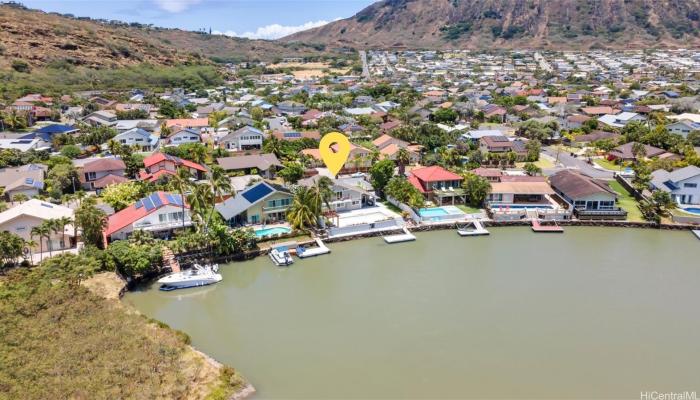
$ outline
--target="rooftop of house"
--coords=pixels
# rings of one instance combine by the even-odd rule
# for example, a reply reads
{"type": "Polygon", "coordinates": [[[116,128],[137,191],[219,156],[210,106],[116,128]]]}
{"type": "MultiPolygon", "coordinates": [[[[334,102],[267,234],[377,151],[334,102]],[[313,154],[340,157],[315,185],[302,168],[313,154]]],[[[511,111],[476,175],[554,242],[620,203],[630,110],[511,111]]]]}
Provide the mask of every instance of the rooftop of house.
{"type": "Polygon", "coordinates": [[[264,153],[266,154],[246,155],[236,156],[232,157],[218,158],[217,162],[224,170],[234,170],[256,168],[264,172],[274,166],[281,167],[282,165],[277,158],[275,154],[271,153],[264,153]]]}
{"type": "Polygon", "coordinates": [[[549,177],[551,186],[555,188],[571,199],[575,199],[590,196],[597,194],[611,194],[615,195],[615,192],[604,182],[599,181],[584,175],[580,173],[569,170],[562,170],[549,177]]]}
{"type": "MultiPolygon", "coordinates": [[[[182,197],[178,194],[173,194],[159,191],[152,194],[137,201],[128,207],[114,214],[109,217],[107,227],[104,232],[104,236],[107,237],[165,206],[170,205],[182,207],[183,203],[182,197]]],[[[185,200],[184,207],[189,208],[185,200]]]]}

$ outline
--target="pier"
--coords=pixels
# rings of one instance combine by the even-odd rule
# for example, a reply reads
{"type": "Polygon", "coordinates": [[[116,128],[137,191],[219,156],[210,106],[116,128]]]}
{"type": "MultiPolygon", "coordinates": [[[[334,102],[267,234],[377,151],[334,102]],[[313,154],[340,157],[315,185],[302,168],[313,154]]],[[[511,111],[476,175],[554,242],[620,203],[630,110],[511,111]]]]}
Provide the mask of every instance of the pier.
{"type": "Polygon", "coordinates": [[[555,221],[553,225],[541,225],[539,219],[537,219],[533,218],[532,220],[531,218],[532,226],[532,230],[535,232],[540,232],[563,233],[563,230],[564,231],[562,227],[558,225],[557,226],[555,221]]]}
{"type": "Polygon", "coordinates": [[[399,243],[403,242],[412,241],[416,240],[416,237],[412,234],[410,232],[405,226],[402,231],[405,233],[395,235],[383,236],[384,241],[389,244],[399,243]]]}
{"type": "Polygon", "coordinates": [[[491,233],[485,229],[481,222],[478,220],[474,220],[469,222],[463,227],[458,227],[457,231],[460,236],[477,236],[488,235],[491,233]]]}

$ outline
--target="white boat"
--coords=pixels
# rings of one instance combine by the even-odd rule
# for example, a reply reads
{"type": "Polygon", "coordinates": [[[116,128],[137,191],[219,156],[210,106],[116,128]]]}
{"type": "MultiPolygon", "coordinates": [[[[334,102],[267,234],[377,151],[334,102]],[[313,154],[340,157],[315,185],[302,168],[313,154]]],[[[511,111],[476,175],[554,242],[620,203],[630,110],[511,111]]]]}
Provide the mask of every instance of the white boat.
{"type": "Polygon", "coordinates": [[[201,266],[202,265],[195,264],[193,268],[185,271],[172,273],[158,280],[161,285],[160,289],[166,291],[185,288],[205,286],[219,282],[222,280],[222,276],[218,272],[218,264],[201,266]]]}
{"type": "Polygon", "coordinates": [[[287,248],[288,247],[277,247],[279,248],[274,248],[270,251],[269,255],[275,265],[280,266],[286,266],[290,265],[294,262],[292,257],[287,248]]]}

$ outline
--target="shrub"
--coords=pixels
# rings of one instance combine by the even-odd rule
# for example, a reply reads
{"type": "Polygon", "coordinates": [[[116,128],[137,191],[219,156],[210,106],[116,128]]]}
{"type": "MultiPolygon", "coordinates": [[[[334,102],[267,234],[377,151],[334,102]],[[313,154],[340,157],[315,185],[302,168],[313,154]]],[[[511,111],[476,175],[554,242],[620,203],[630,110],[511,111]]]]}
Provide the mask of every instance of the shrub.
{"type": "Polygon", "coordinates": [[[29,73],[30,71],[30,67],[28,63],[22,60],[13,60],[11,65],[12,69],[18,72],[23,73],[29,73]]]}

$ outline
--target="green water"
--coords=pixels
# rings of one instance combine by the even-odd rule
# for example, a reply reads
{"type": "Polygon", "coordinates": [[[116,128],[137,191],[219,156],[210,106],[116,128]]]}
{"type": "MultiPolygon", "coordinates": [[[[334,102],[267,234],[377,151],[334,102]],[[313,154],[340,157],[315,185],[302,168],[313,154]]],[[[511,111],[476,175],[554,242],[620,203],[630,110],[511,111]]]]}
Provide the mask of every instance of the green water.
{"type": "Polygon", "coordinates": [[[600,228],[566,228],[565,234],[534,234],[527,228],[496,228],[489,237],[459,237],[455,231],[420,233],[416,242],[388,245],[378,238],[329,245],[332,254],[297,262],[288,269],[275,268],[267,257],[222,266],[223,283],[205,288],[162,293],[153,287],[126,295],[124,300],[148,315],[190,334],[194,347],[240,370],[258,390],[257,398],[335,399],[436,398],[639,398],[640,391],[700,391],[700,300],[700,242],[689,232],[600,228]]]}

